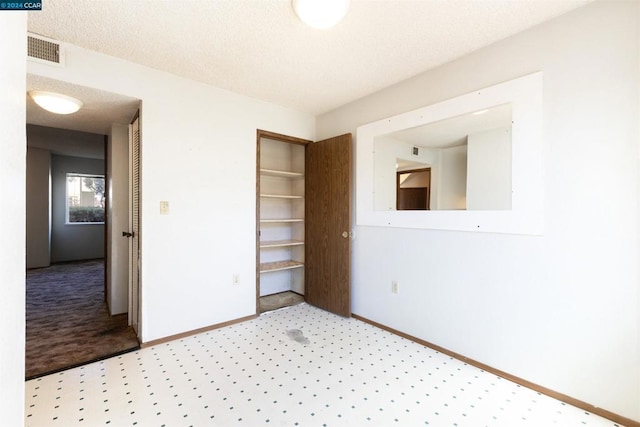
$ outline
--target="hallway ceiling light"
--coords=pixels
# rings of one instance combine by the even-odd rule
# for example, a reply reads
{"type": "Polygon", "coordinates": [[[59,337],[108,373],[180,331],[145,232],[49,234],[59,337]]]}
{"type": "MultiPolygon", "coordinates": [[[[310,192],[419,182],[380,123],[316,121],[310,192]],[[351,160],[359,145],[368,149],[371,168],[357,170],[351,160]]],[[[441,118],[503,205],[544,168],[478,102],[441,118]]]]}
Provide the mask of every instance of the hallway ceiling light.
{"type": "Polygon", "coordinates": [[[38,105],[42,108],[50,112],[57,114],[71,114],[76,112],[84,105],[81,101],[75,98],[57,93],[35,90],[37,91],[29,91],[29,95],[34,101],[38,105]]]}
{"type": "Polygon", "coordinates": [[[311,27],[318,29],[326,29],[334,26],[344,18],[349,8],[349,0],[292,0],[292,6],[298,17],[306,24],[311,27]]]}

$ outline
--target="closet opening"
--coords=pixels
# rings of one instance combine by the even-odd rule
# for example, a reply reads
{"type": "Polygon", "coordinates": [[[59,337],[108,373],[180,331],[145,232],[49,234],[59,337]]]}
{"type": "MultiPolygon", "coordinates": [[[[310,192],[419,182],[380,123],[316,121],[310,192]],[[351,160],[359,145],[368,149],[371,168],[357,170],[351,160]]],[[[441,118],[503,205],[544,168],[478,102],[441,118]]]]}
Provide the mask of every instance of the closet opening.
{"type": "Polygon", "coordinates": [[[258,131],[257,144],[257,287],[257,312],[260,313],[304,302],[305,280],[305,250],[304,246],[305,234],[305,147],[310,141],[264,131],[258,131]]]}

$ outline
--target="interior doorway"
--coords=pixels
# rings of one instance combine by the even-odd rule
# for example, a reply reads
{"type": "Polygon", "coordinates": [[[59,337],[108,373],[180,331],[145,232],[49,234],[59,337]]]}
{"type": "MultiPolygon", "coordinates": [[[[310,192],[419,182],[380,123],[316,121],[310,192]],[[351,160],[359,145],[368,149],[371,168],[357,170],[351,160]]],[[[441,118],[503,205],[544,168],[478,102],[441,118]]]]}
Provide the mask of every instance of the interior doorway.
{"type": "Polygon", "coordinates": [[[128,302],[128,260],[125,267],[124,280],[113,274],[113,260],[127,258],[128,248],[119,252],[117,243],[124,237],[114,238],[113,219],[124,215],[113,215],[113,209],[119,209],[115,200],[124,194],[125,228],[128,228],[129,194],[129,123],[139,107],[140,100],[91,88],[83,87],[38,76],[27,75],[27,90],[38,89],[81,98],[85,107],[76,113],[62,116],[41,109],[29,97],[27,103],[27,200],[27,260],[37,260],[26,265],[32,269],[27,272],[27,356],[35,354],[43,361],[56,361],[48,367],[39,362],[37,370],[27,369],[27,376],[38,375],[108,356],[138,347],[138,338],[129,325],[128,302]],[[97,206],[84,206],[91,188],[95,191],[91,199],[100,199],[104,213],[102,218],[94,218],[97,206]],[[55,196],[50,183],[55,181],[61,165],[70,167],[62,175],[62,196],[57,188],[55,196]],[[77,194],[65,194],[65,180],[75,180],[77,194]],[[52,228],[53,219],[59,217],[62,208],[62,231],[52,228]],[[81,329],[65,333],[72,317],[81,329]],[[111,185],[122,178],[126,181],[124,192],[111,185]],[[114,160],[113,147],[124,148],[124,155],[114,160]],[[86,214],[90,219],[84,224],[72,224],[76,217],[82,218],[86,214]],[[118,342],[120,332],[128,330],[126,343],[118,342]],[[101,163],[100,170],[85,169],[85,164],[91,165],[101,163]],[[79,233],[75,240],[65,237],[68,232],[79,233]],[[99,147],[86,142],[93,137],[99,141],[99,147]],[[68,339],[71,344],[64,349],[58,343],[68,339]],[[91,339],[83,338],[84,333],[96,338],[92,349],[91,339]],[[84,361],[74,357],[85,353],[90,356],[84,361]],[[36,331],[38,325],[30,320],[42,320],[40,332],[36,331]],[[90,317],[80,315],[92,306],[90,317]],[[69,213],[69,206],[77,206],[78,212],[69,213]],[[124,288],[124,299],[118,289],[124,288]],[[46,353],[58,349],[58,354],[46,353]],[[39,139],[44,145],[34,144],[39,139]],[[46,336],[56,341],[47,341],[46,336]]]}
{"type": "Polygon", "coordinates": [[[128,325],[127,313],[114,313],[108,305],[105,278],[108,241],[107,227],[109,216],[106,153],[107,137],[103,135],[29,124],[27,128],[27,221],[27,250],[26,299],[25,375],[30,378],[64,369],[125,351],[139,348],[136,334],[128,325]],[[76,149],[75,144],[82,146],[83,150],[76,149]]]}
{"type": "Polygon", "coordinates": [[[422,168],[420,169],[415,169],[400,171],[396,172],[396,210],[430,210],[431,168],[422,168]]]}
{"type": "Polygon", "coordinates": [[[257,312],[264,312],[299,303],[304,300],[305,280],[305,148],[311,141],[258,130],[257,145],[257,266],[257,312]]]}

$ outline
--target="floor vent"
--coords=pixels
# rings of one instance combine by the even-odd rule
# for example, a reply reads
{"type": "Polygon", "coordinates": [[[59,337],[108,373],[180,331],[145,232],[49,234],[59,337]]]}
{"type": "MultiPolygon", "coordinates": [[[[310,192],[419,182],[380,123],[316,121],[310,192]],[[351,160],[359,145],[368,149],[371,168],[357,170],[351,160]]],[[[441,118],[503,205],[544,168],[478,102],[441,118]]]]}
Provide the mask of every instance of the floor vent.
{"type": "Polygon", "coordinates": [[[28,34],[28,58],[34,61],[59,66],[64,66],[64,56],[62,47],[58,41],[46,38],[38,35],[28,34]]]}

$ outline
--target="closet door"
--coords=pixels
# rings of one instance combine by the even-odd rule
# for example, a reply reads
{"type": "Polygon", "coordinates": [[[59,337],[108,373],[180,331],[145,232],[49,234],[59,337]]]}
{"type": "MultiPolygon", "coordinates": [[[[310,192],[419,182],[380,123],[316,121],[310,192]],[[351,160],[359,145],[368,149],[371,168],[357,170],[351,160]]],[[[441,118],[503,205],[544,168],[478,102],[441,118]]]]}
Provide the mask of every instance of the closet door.
{"type": "Polygon", "coordinates": [[[139,112],[131,125],[131,151],[130,158],[131,162],[130,171],[130,230],[127,237],[130,237],[131,242],[130,247],[129,303],[129,323],[135,331],[138,337],[141,337],[140,326],[140,215],[140,152],[141,148],[139,112]]]}
{"type": "Polygon", "coordinates": [[[305,211],[306,232],[305,237],[305,298],[308,303],[339,315],[350,317],[351,313],[350,288],[351,218],[351,187],[352,145],[351,133],[313,143],[307,145],[305,163],[306,172],[305,183],[306,206],[305,211]]]}

